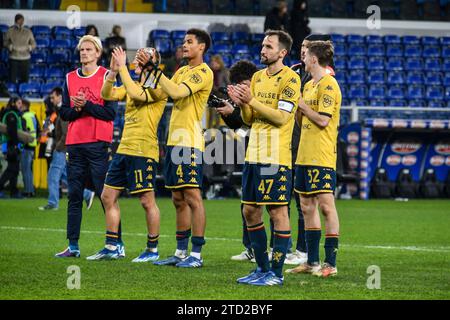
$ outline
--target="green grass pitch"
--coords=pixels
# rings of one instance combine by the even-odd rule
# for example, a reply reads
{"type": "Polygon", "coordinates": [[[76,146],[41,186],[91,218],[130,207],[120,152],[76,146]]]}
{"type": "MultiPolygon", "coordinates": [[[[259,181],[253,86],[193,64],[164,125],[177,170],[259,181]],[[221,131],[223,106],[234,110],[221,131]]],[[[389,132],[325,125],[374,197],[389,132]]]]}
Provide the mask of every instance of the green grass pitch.
{"type": "MultiPolygon", "coordinates": [[[[338,257],[338,277],[321,280],[307,275],[286,275],[284,287],[253,287],[235,284],[236,278],[245,275],[255,267],[251,262],[232,262],[229,257],[242,251],[241,236],[241,222],[238,199],[205,201],[207,216],[207,243],[203,250],[204,267],[200,269],[182,270],[172,267],[159,267],[148,264],[136,264],[131,262],[145,246],[146,238],[144,214],[137,199],[120,199],[120,205],[122,210],[124,238],[127,257],[119,261],[85,261],[86,257],[103,247],[105,229],[104,218],[99,201],[95,202],[90,212],[84,212],[80,245],[82,258],[67,260],[53,258],[54,254],[65,248],[66,200],[62,201],[60,211],[39,212],[37,206],[45,204],[45,199],[27,200],[0,200],[0,299],[246,299],[281,299],[285,300],[308,299],[450,299],[450,201],[445,200],[397,202],[393,201],[341,201],[337,203],[341,224],[341,236],[338,257]],[[81,289],[72,290],[67,289],[67,268],[72,265],[80,266],[81,273],[81,289]],[[368,289],[366,284],[369,276],[366,269],[374,264],[380,268],[381,289],[368,289]]],[[[175,212],[170,199],[157,199],[161,212],[161,235],[159,248],[162,258],[172,254],[175,248],[175,212]]],[[[297,215],[293,204],[292,225],[296,224],[297,215]]],[[[325,255],[321,244],[321,259],[325,255]]]]}

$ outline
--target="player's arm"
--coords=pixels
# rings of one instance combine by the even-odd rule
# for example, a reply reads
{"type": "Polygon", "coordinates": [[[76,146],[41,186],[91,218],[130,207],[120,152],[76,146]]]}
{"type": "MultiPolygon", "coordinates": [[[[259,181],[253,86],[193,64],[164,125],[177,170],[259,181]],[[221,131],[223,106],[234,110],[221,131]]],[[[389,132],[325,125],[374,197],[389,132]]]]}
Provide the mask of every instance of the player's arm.
{"type": "Polygon", "coordinates": [[[291,115],[292,110],[294,109],[294,105],[291,102],[279,100],[278,109],[273,109],[264,105],[263,103],[259,102],[256,98],[252,98],[249,103],[249,104],[258,114],[262,118],[263,118],[277,127],[280,127],[287,123],[291,115]]]}
{"type": "Polygon", "coordinates": [[[295,118],[297,125],[301,128],[303,116],[303,114],[300,109],[297,109],[295,118]]]}
{"type": "Polygon", "coordinates": [[[331,115],[327,114],[322,114],[313,110],[307,105],[305,103],[301,97],[299,100],[299,111],[311,121],[321,128],[325,128],[329,123],[331,119],[331,115]]]}
{"type": "Polygon", "coordinates": [[[326,87],[328,88],[332,88],[326,91],[323,91],[322,86],[318,93],[318,111],[315,111],[311,108],[304,102],[302,98],[299,99],[299,109],[303,114],[305,116],[319,127],[323,128],[327,127],[333,115],[335,109],[336,89],[332,84],[326,87]]]}
{"type": "Polygon", "coordinates": [[[117,87],[113,86],[116,79],[116,74],[117,73],[110,71],[105,79],[105,80],[102,87],[101,94],[102,99],[110,101],[123,101],[126,95],[126,91],[124,87],[123,86],[117,87]]]}
{"type": "Polygon", "coordinates": [[[228,85],[227,90],[228,94],[231,99],[240,109],[240,115],[244,123],[249,126],[253,123],[254,117],[254,112],[251,106],[245,101],[244,100],[240,90],[238,90],[238,85],[228,85]]]}
{"type": "Polygon", "coordinates": [[[70,101],[70,97],[68,92],[67,83],[65,83],[63,87],[62,102],[62,104],[59,112],[62,120],[67,121],[74,121],[81,117],[82,113],[80,109],[74,108],[71,107],[70,101]]]}

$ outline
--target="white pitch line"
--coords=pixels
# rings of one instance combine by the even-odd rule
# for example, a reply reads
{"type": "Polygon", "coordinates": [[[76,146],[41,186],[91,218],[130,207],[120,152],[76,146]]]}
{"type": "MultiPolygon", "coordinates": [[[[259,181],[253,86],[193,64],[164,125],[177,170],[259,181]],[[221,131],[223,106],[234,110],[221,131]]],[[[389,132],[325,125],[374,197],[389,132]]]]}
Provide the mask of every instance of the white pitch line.
{"type": "MultiPolygon", "coordinates": [[[[450,247],[446,246],[436,247],[428,247],[406,246],[388,246],[366,245],[356,245],[344,244],[340,247],[357,248],[373,249],[392,250],[409,251],[430,252],[437,252],[450,253],[450,247]]],[[[29,227],[7,226],[0,226],[0,229],[5,230],[28,231],[55,232],[64,233],[67,231],[64,229],[40,228],[29,227]]],[[[206,240],[221,241],[227,241],[240,242],[242,239],[230,238],[206,237],[206,240]]],[[[126,236],[134,236],[145,237],[148,235],[144,233],[130,233],[124,232],[123,235],[126,236]]],[[[91,234],[104,234],[104,232],[98,231],[93,231],[85,230],[80,233],[91,234]]],[[[167,238],[174,237],[169,235],[160,235],[160,237],[167,238]]]]}

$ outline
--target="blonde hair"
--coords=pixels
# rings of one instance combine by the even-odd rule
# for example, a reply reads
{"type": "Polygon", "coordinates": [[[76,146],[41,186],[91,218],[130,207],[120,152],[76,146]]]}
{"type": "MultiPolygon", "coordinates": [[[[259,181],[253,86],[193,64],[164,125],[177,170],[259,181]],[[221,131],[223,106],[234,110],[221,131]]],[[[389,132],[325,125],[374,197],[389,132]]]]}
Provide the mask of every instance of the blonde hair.
{"type": "Polygon", "coordinates": [[[85,36],[81,37],[79,41],[77,46],[77,50],[80,50],[81,48],[82,43],[86,42],[90,42],[93,43],[96,48],[99,52],[103,52],[102,43],[99,37],[94,36],[90,35],[83,35],[85,36]]]}

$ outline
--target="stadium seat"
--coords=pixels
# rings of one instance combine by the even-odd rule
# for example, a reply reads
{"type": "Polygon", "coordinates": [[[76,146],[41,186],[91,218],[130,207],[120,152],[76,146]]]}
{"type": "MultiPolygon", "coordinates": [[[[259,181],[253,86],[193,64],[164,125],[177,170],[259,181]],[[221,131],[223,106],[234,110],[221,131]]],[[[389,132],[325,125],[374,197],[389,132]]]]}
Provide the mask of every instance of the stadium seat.
{"type": "Polygon", "coordinates": [[[397,35],[386,35],[384,36],[383,37],[383,42],[386,44],[401,44],[401,38],[397,35]]]}
{"type": "Polygon", "coordinates": [[[395,85],[388,88],[387,95],[389,99],[404,99],[405,97],[404,90],[403,86],[399,86],[395,85]]]}
{"type": "Polygon", "coordinates": [[[347,50],[347,54],[352,57],[355,56],[362,56],[366,55],[366,50],[364,45],[360,44],[351,44],[353,45],[349,45],[347,50]]]}
{"type": "Polygon", "coordinates": [[[365,84],[366,82],[366,75],[365,71],[359,70],[356,70],[352,71],[348,74],[347,81],[348,84],[365,84]]]}
{"type": "Polygon", "coordinates": [[[72,33],[70,29],[69,29],[65,26],[55,26],[52,28],[52,32],[54,39],[70,39],[72,35],[72,33]]]}
{"type": "Polygon", "coordinates": [[[38,63],[45,62],[47,60],[47,56],[45,54],[36,52],[37,53],[32,52],[31,55],[31,63],[38,63]]]}
{"type": "Polygon", "coordinates": [[[387,81],[388,84],[391,85],[401,85],[405,83],[404,74],[403,72],[397,72],[393,71],[395,72],[388,72],[387,81]]]}
{"type": "Polygon", "coordinates": [[[50,46],[50,40],[48,39],[42,39],[40,38],[35,40],[36,42],[36,47],[39,48],[46,48],[50,46]]]}
{"type": "Polygon", "coordinates": [[[367,55],[370,57],[374,57],[372,56],[378,57],[376,56],[381,57],[385,55],[385,53],[384,46],[381,44],[370,44],[367,49],[367,55]]]}
{"type": "Polygon", "coordinates": [[[66,39],[55,39],[51,41],[51,47],[54,49],[70,49],[72,48],[71,41],[72,40],[66,39]]]}
{"type": "Polygon", "coordinates": [[[338,70],[345,70],[347,67],[347,61],[345,57],[340,57],[340,58],[335,60],[335,69],[338,70]]]}
{"type": "Polygon", "coordinates": [[[3,48],[1,51],[1,62],[8,63],[9,53],[7,48],[3,48]]]}
{"type": "Polygon", "coordinates": [[[443,88],[440,86],[428,86],[426,90],[426,99],[429,100],[442,100],[444,99],[444,95],[443,88]]]}
{"type": "Polygon", "coordinates": [[[409,85],[407,91],[408,98],[413,99],[423,99],[425,96],[425,91],[423,86],[419,85],[409,85]]]}
{"type": "Polygon", "coordinates": [[[406,47],[405,45],[404,55],[405,57],[410,58],[420,58],[422,53],[422,47],[419,45],[407,45],[406,47]]]}
{"type": "Polygon", "coordinates": [[[433,72],[428,72],[425,77],[425,83],[428,85],[440,85],[442,84],[441,77],[441,73],[433,72]]]}
{"type": "Polygon", "coordinates": [[[388,106],[395,107],[402,107],[406,106],[406,102],[405,100],[397,99],[392,99],[388,101],[388,106]]]}
{"type": "Polygon", "coordinates": [[[366,97],[367,87],[364,85],[353,85],[355,86],[351,86],[351,87],[348,91],[347,97],[352,100],[363,99],[367,98],[366,97]]]}
{"type": "Polygon", "coordinates": [[[162,29],[155,29],[151,31],[150,30],[149,37],[151,40],[162,39],[170,39],[170,35],[169,31],[162,29]]]}
{"type": "Polygon", "coordinates": [[[336,79],[339,85],[343,85],[347,83],[346,80],[345,72],[337,72],[335,76],[336,79]]]}
{"type": "Polygon", "coordinates": [[[354,34],[349,34],[346,36],[346,40],[348,44],[364,44],[364,37],[362,35],[354,34]]]}
{"type": "Polygon", "coordinates": [[[265,36],[265,34],[263,33],[252,33],[250,36],[250,40],[252,43],[256,43],[261,44],[265,36]]]}
{"type": "Polygon", "coordinates": [[[231,41],[234,43],[241,43],[245,44],[247,43],[249,39],[249,35],[247,32],[241,31],[236,31],[231,33],[231,41]]]}
{"type": "Polygon", "coordinates": [[[385,59],[381,57],[372,57],[368,59],[367,69],[370,70],[384,70],[385,66],[385,59]]]}
{"type": "Polygon", "coordinates": [[[17,84],[13,83],[8,83],[10,82],[6,83],[6,85],[7,89],[10,94],[17,94],[18,92],[17,84]]]}
{"type": "Polygon", "coordinates": [[[445,90],[444,97],[446,101],[450,101],[450,87],[445,87],[445,90]]]}
{"type": "Polygon", "coordinates": [[[438,46],[424,46],[424,48],[422,52],[422,56],[425,58],[439,58],[440,56],[440,50],[438,46]]]}
{"type": "Polygon", "coordinates": [[[43,96],[49,95],[54,88],[57,87],[61,87],[62,85],[61,83],[57,82],[50,82],[48,83],[42,84],[40,88],[40,94],[43,96]]]}
{"type": "Polygon", "coordinates": [[[413,71],[407,73],[406,82],[408,84],[422,84],[424,83],[423,79],[423,75],[421,72],[413,71]]]}
{"type": "Polygon", "coordinates": [[[423,36],[422,38],[421,36],[421,41],[422,45],[427,46],[431,46],[438,45],[438,39],[434,37],[430,36],[423,36]]]}
{"type": "Polygon", "coordinates": [[[387,104],[386,103],[384,100],[380,99],[372,99],[374,100],[370,100],[370,103],[369,101],[370,106],[375,107],[383,107],[387,104]]]}
{"type": "Polygon", "coordinates": [[[428,107],[431,108],[444,108],[445,106],[445,102],[441,100],[429,100],[427,104],[428,107]]]}
{"type": "Polygon", "coordinates": [[[51,35],[51,30],[49,26],[41,25],[35,25],[31,27],[31,30],[35,38],[39,36],[48,37],[51,35]]]}
{"type": "Polygon", "coordinates": [[[391,58],[387,58],[389,59],[386,61],[386,70],[393,71],[399,71],[403,70],[403,58],[395,57],[391,58]]]}
{"type": "Polygon", "coordinates": [[[63,78],[65,75],[65,73],[63,69],[53,67],[48,69],[45,72],[45,78],[46,76],[47,80],[49,79],[56,79],[63,78]]]}
{"type": "Polygon", "coordinates": [[[449,36],[445,36],[440,38],[440,42],[441,46],[450,46],[450,38],[449,36]]]}
{"type": "Polygon", "coordinates": [[[385,72],[383,71],[373,71],[369,73],[368,78],[368,83],[371,84],[385,84],[385,72]]]}
{"type": "Polygon", "coordinates": [[[366,58],[362,56],[352,56],[347,62],[347,68],[351,70],[358,69],[365,69],[366,67],[366,58]]]}
{"type": "Polygon", "coordinates": [[[440,61],[441,60],[437,59],[430,58],[425,60],[425,65],[424,69],[427,71],[434,71],[438,72],[441,71],[441,66],[440,61]]]}
{"type": "MultiPolygon", "coordinates": [[[[253,57],[249,54],[242,53],[240,54],[236,54],[234,55],[232,61],[233,59],[233,64],[239,61],[240,60],[245,60],[252,61],[253,59],[253,57]]],[[[285,65],[289,65],[290,63],[289,57],[286,57],[284,61],[286,62],[285,65]]]]}
{"type": "Polygon", "coordinates": [[[411,107],[425,107],[426,105],[425,101],[423,100],[419,100],[413,99],[415,100],[410,100],[408,101],[408,105],[411,107]]]}
{"type": "Polygon", "coordinates": [[[72,30],[73,37],[77,40],[83,36],[85,35],[86,31],[86,27],[79,27],[81,28],[76,28],[72,30]]]}
{"type": "Polygon", "coordinates": [[[345,106],[350,106],[350,101],[347,99],[342,99],[342,104],[340,105],[345,106]]]}
{"type": "Polygon", "coordinates": [[[4,24],[0,24],[0,32],[5,33],[8,31],[9,27],[8,25],[4,24]]]}
{"type": "Polygon", "coordinates": [[[260,55],[260,54],[262,47],[260,44],[256,44],[250,47],[250,54],[254,55],[256,58],[256,55],[259,59],[260,55]]]}
{"type": "Polygon", "coordinates": [[[450,59],[450,46],[446,47],[444,47],[442,48],[441,57],[445,59],[450,59]]]}
{"type": "Polygon", "coordinates": [[[211,32],[211,34],[210,35],[213,42],[213,43],[217,44],[222,43],[228,43],[230,40],[230,35],[226,32],[211,32]]]}
{"type": "Polygon", "coordinates": [[[387,45],[386,48],[386,56],[389,57],[402,57],[403,55],[403,50],[401,45],[387,45]]]}
{"type": "Polygon", "coordinates": [[[450,87],[450,72],[447,73],[446,72],[443,78],[443,85],[447,87],[450,87]]]}
{"type": "Polygon", "coordinates": [[[420,58],[407,58],[404,66],[407,71],[421,71],[423,68],[423,60],[420,58]]]}
{"type": "Polygon", "coordinates": [[[231,52],[231,48],[229,45],[225,44],[215,44],[217,45],[213,45],[211,49],[211,53],[216,54],[230,54],[231,52]]]}
{"type": "Polygon", "coordinates": [[[345,44],[346,40],[345,41],[345,36],[341,34],[332,34],[330,35],[333,43],[335,44],[340,43],[345,44]]]}
{"type": "Polygon", "coordinates": [[[186,31],[184,30],[174,30],[170,32],[170,36],[172,40],[180,39],[184,40],[184,35],[185,37],[186,31]]]}
{"type": "Polygon", "coordinates": [[[40,84],[35,82],[31,83],[22,83],[19,85],[19,89],[18,91],[20,95],[26,95],[35,94],[39,94],[40,92],[40,84]]]}
{"type": "Polygon", "coordinates": [[[406,35],[402,37],[402,42],[405,46],[408,45],[418,45],[420,42],[418,36],[406,35]]]}
{"type": "Polygon", "coordinates": [[[355,105],[359,107],[368,106],[369,104],[369,102],[367,100],[363,99],[357,99],[355,100],[354,101],[355,105]]]}
{"type": "Polygon", "coordinates": [[[227,68],[230,68],[232,64],[232,59],[231,55],[227,54],[225,54],[221,55],[221,56],[224,63],[227,68]]]}
{"type": "Polygon", "coordinates": [[[368,97],[369,99],[374,100],[384,99],[386,96],[386,90],[385,86],[381,85],[371,85],[369,88],[368,97]]]}
{"type": "Polygon", "coordinates": [[[154,46],[157,51],[164,57],[170,54],[171,54],[172,48],[171,50],[172,46],[170,39],[166,38],[156,38],[154,41],[154,46]]]}
{"type": "Polygon", "coordinates": [[[45,72],[45,71],[44,67],[38,66],[33,66],[30,70],[29,75],[30,79],[40,79],[44,76],[45,72]]]}
{"type": "Polygon", "coordinates": [[[184,41],[184,39],[175,39],[171,42],[173,42],[173,49],[175,52],[175,49],[182,46],[184,41]]]}
{"type": "Polygon", "coordinates": [[[248,45],[244,44],[236,44],[231,48],[231,52],[233,55],[240,54],[249,54],[250,52],[248,45]]]}
{"type": "Polygon", "coordinates": [[[365,37],[365,41],[367,45],[379,44],[383,44],[383,40],[381,36],[377,35],[366,35],[365,37]]]}
{"type": "Polygon", "coordinates": [[[334,47],[334,54],[340,58],[346,55],[346,48],[345,44],[340,43],[336,43],[334,47]]]}

